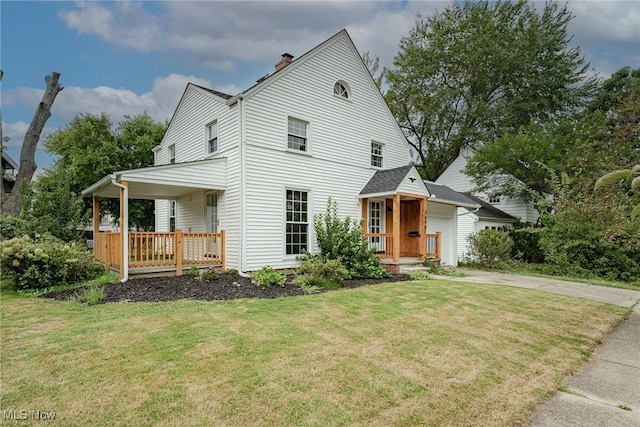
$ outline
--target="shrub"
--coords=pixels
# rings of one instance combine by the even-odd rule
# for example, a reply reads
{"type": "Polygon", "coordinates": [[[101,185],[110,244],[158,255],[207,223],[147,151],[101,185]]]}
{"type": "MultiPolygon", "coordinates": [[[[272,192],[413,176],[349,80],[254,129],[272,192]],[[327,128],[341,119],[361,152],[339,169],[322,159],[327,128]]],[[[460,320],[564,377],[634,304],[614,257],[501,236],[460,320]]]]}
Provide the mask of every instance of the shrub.
{"type": "Polygon", "coordinates": [[[200,279],[205,282],[209,282],[211,281],[218,280],[219,278],[219,272],[215,269],[213,268],[209,268],[201,273],[200,275],[200,279]]]}
{"type": "Polygon", "coordinates": [[[236,275],[238,274],[238,270],[233,268],[231,268],[226,270],[226,274],[232,275],[236,275]]]}
{"type": "Polygon", "coordinates": [[[27,220],[17,216],[5,214],[0,214],[0,240],[8,240],[16,237],[20,237],[27,235],[34,237],[37,233],[35,226],[27,220]]]}
{"type": "Polygon", "coordinates": [[[259,285],[267,287],[274,286],[283,286],[286,282],[286,275],[273,269],[272,267],[268,266],[264,266],[264,267],[256,271],[252,275],[252,277],[259,285]]]}
{"type": "Polygon", "coordinates": [[[301,265],[296,271],[296,276],[292,282],[302,288],[310,288],[317,287],[329,289],[335,289],[341,287],[342,283],[350,274],[338,259],[326,259],[321,256],[305,255],[301,260],[301,265]]]}
{"type": "Polygon", "coordinates": [[[482,264],[491,264],[509,259],[513,245],[513,241],[506,232],[485,229],[473,234],[469,235],[468,239],[469,245],[469,252],[472,258],[482,264]]]}
{"type": "Polygon", "coordinates": [[[200,276],[200,270],[198,267],[192,266],[194,267],[190,267],[185,273],[185,274],[193,276],[200,276]]]}
{"type": "Polygon", "coordinates": [[[388,273],[381,265],[379,260],[374,254],[374,250],[369,248],[366,240],[362,232],[362,222],[347,217],[340,219],[337,214],[338,204],[329,197],[325,214],[314,215],[314,224],[318,243],[322,257],[329,259],[339,260],[349,273],[349,278],[381,278],[388,277],[388,273]]]}
{"type": "Polygon", "coordinates": [[[2,270],[3,278],[7,279],[11,288],[15,290],[26,289],[41,289],[64,283],[69,284],[94,278],[102,273],[103,267],[99,264],[94,262],[92,254],[85,249],[83,245],[75,242],[71,243],[65,243],[52,237],[36,241],[27,236],[0,242],[0,266],[2,270]]]}
{"type": "Polygon", "coordinates": [[[509,228],[507,232],[513,241],[513,247],[511,253],[512,258],[520,260],[529,263],[542,263],[545,259],[544,253],[540,246],[540,239],[543,228],[534,227],[529,224],[519,222],[514,224],[513,228],[509,228]]]}

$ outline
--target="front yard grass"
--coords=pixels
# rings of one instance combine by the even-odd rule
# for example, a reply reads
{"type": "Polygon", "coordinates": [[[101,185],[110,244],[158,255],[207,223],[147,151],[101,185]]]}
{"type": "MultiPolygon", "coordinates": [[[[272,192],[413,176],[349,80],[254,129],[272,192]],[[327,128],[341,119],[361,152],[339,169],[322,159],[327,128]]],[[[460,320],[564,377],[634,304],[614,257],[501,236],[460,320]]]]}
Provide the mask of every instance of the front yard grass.
{"type": "Polygon", "coordinates": [[[183,301],[164,303],[121,303],[90,306],[3,293],[0,309],[1,367],[0,410],[55,412],[57,424],[66,426],[105,425],[215,425],[219,426],[346,425],[394,426],[407,425],[512,425],[525,423],[534,408],[558,390],[564,377],[578,369],[612,328],[628,314],[630,309],[517,288],[432,280],[376,285],[315,295],[267,300],[237,300],[221,302],[183,301]]]}

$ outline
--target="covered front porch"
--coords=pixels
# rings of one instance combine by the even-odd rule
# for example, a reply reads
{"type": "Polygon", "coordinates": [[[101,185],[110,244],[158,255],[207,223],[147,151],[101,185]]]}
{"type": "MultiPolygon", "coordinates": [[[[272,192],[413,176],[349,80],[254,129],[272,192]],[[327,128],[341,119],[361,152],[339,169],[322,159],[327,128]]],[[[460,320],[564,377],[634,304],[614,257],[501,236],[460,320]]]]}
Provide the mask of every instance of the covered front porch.
{"type": "Polygon", "coordinates": [[[430,194],[414,166],[408,165],[402,167],[376,171],[359,194],[361,202],[363,225],[363,232],[371,247],[384,263],[399,264],[402,257],[405,262],[407,258],[419,261],[429,258],[440,259],[442,238],[440,233],[427,233],[427,200],[430,194]]]}
{"type": "Polygon", "coordinates": [[[169,226],[170,231],[144,232],[129,230],[129,210],[128,203],[130,199],[164,200],[175,201],[180,197],[198,191],[221,193],[225,190],[226,159],[215,159],[203,161],[165,165],[117,172],[104,178],[83,191],[83,195],[93,195],[93,205],[94,259],[105,264],[105,271],[118,271],[122,280],[128,279],[129,274],[156,273],[183,275],[184,268],[196,267],[200,268],[215,267],[225,268],[225,230],[217,230],[217,223],[214,229],[208,230],[202,224],[202,231],[185,232],[181,229],[169,226]],[[117,232],[99,231],[100,197],[120,199],[120,226],[117,232]]]}
{"type": "Polygon", "coordinates": [[[426,215],[427,203],[427,196],[397,192],[391,197],[366,197],[362,198],[363,233],[369,244],[383,263],[392,264],[410,263],[424,260],[428,258],[439,260],[441,256],[441,244],[442,238],[440,232],[427,233],[426,215]]]}

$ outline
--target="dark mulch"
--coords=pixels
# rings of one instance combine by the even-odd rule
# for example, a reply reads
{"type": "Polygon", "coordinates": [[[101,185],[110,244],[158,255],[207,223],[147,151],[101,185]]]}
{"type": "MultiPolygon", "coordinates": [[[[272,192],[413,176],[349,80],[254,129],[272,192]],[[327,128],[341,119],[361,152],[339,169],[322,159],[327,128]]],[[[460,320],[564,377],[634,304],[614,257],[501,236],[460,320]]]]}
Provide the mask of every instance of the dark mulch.
{"type": "MultiPolygon", "coordinates": [[[[218,280],[207,282],[202,282],[189,275],[169,277],[137,278],[126,281],[128,282],[105,285],[105,297],[101,302],[118,302],[122,301],[141,302],[153,302],[172,301],[184,299],[205,300],[226,300],[242,298],[276,298],[290,296],[297,296],[306,294],[299,288],[290,282],[291,276],[285,287],[265,287],[252,283],[251,279],[235,274],[221,274],[218,280]]],[[[385,279],[348,280],[343,282],[343,288],[354,288],[366,285],[388,282],[411,280],[408,274],[394,274],[390,277],[385,279]]],[[[68,300],[81,290],[74,289],[45,294],[43,297],[59,300],[68,300]]]]}

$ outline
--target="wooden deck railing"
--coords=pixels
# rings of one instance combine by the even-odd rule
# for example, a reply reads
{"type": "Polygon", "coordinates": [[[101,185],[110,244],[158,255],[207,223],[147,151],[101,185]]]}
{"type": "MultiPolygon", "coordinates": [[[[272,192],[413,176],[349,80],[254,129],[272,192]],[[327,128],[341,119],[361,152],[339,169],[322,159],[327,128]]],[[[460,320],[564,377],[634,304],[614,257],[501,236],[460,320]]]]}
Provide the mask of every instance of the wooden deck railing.
{"type": "MultiPolygon", "coordinates": [[[[370,248],[374,249],[377,256],[381,258],[393,258],[393,233],[365,233],[365,237],[367,240],[370,248]]],[[[426,258],[436,258],[440,259],[441,255],[441,232],[434,233],[426,233],[426,250],[424,254],[426,258]]]]}
{"type": "Polygon", "coordinates": [[[374,249],[376,255],[381,258],[393,258],[393,233],[366,233],[365,236],[367,239],[370,249],[374,249]]]}
{"type": "MultiPolygon", "coordinates": [[[[182,265],[205,265],[209,264],[225,266],[225,234],[223,229],[220,233],[184,233],[179,229],[174,232],[128,232],[128,267],[152,267],[175,266],[177,274],[182,274],[182,265]]],[[[122,239],[120,233],[104,232],[94,237],[94,258],[105,263],[105,270],[109,270],[111,266],[120,266],[122,258],[122,239]]]]}
{"type": "Polygon", "coordinates": [[[427,241],[425,257],[428,258],[434,258],[441,259],[441,243],[442,239],[441,236],[441,232],[437,232],[435,233],[427,233],[426,238],[427,236],[427,241]]]}

